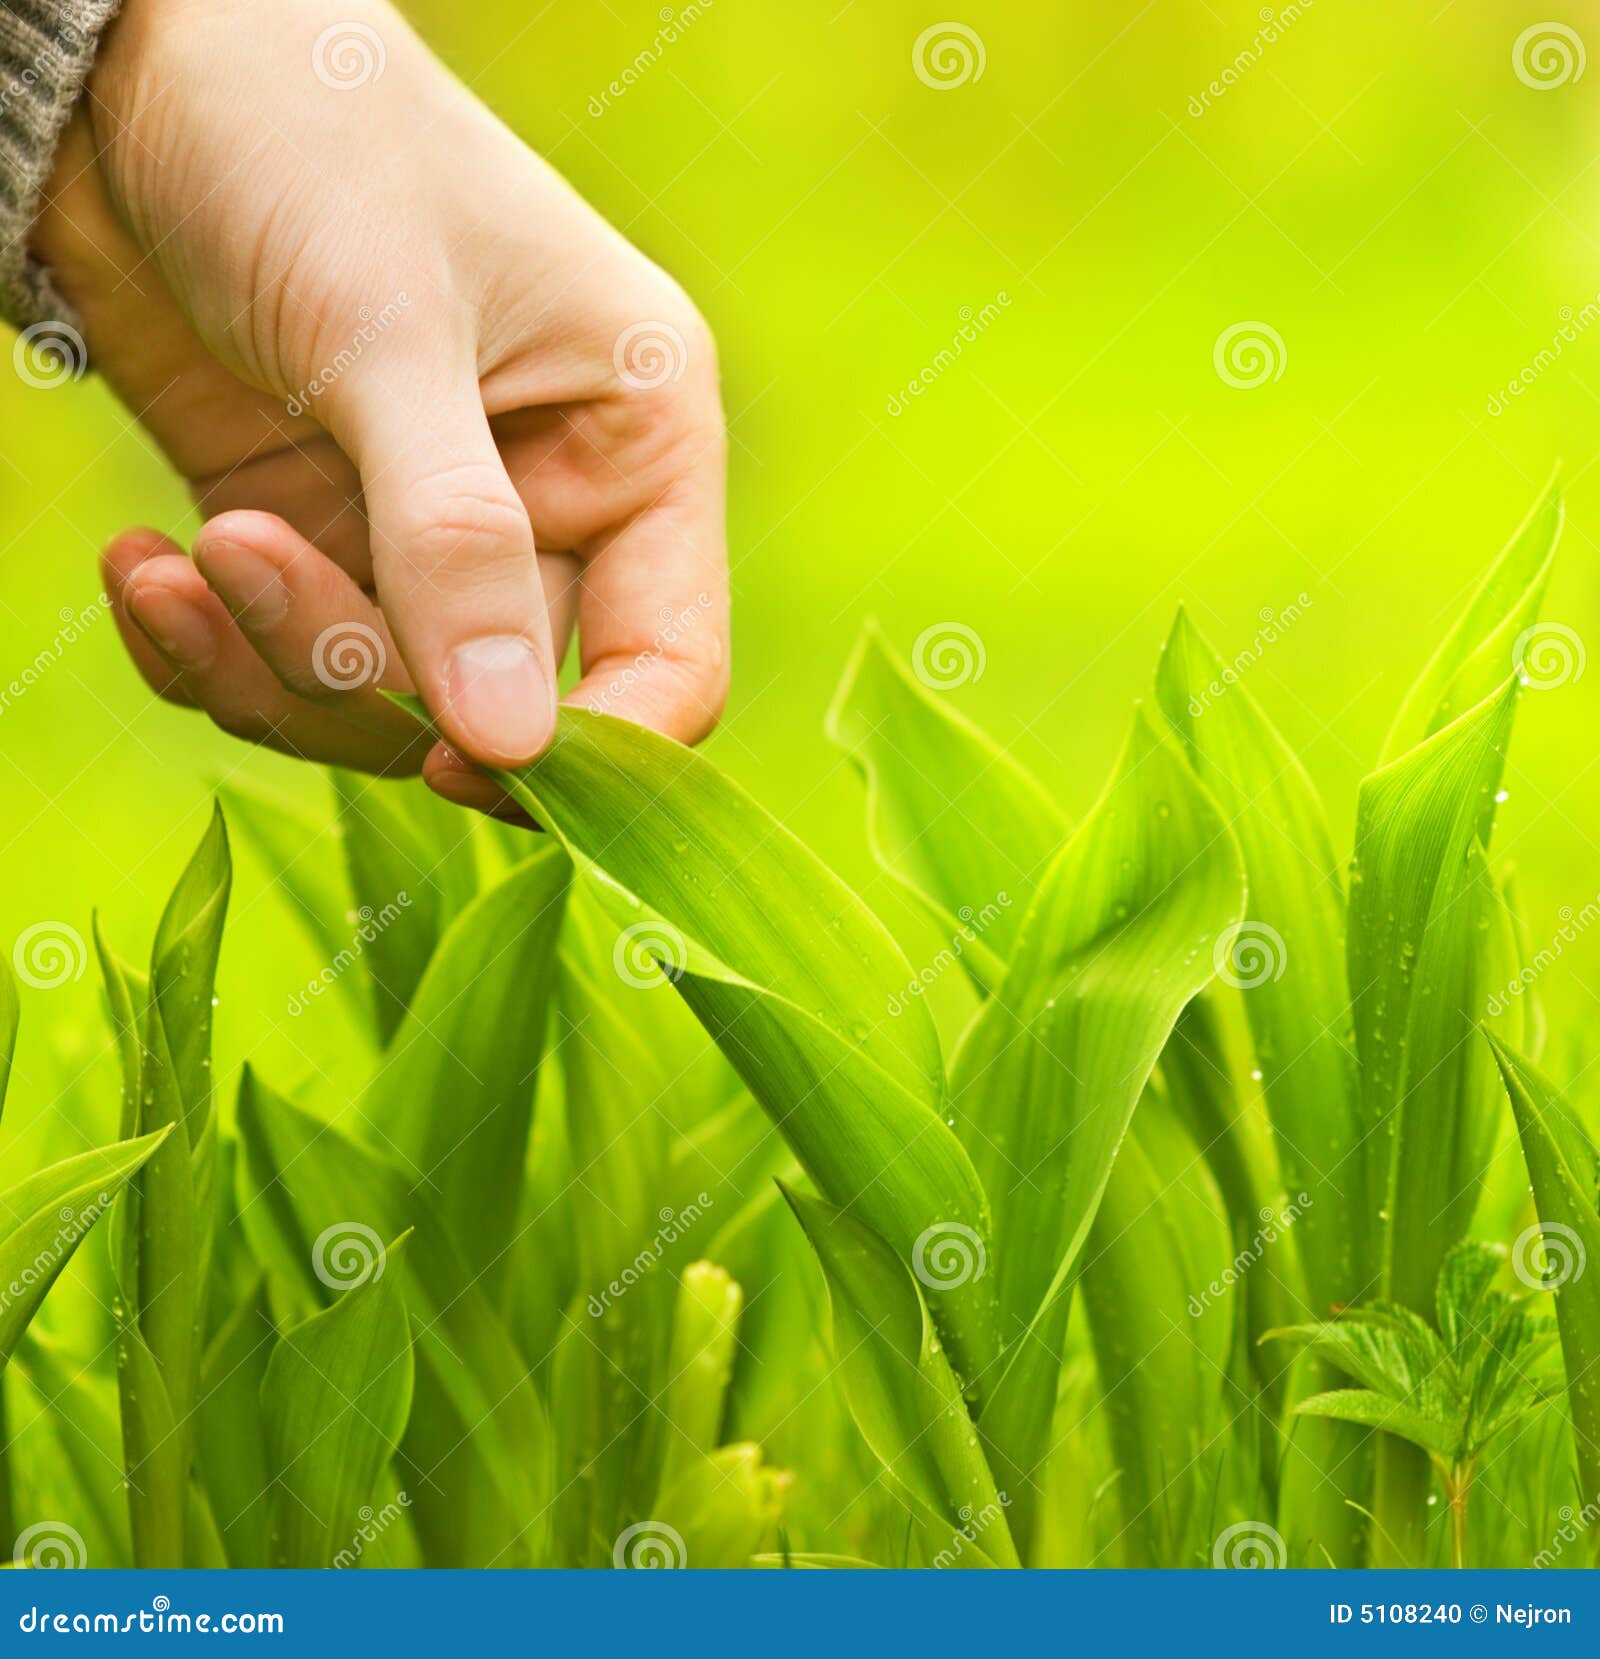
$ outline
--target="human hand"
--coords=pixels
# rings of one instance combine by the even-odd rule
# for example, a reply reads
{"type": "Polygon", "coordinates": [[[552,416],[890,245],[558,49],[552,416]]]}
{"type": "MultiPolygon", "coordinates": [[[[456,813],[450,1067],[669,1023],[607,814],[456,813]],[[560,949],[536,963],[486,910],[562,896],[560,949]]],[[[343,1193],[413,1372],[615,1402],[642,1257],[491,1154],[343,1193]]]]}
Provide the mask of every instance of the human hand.
{"type": "Polygon", "coordinates": [[[190,559],[156,532],[125,532],[106,550],[105,579],[128,650],[158,693],[205,710],[225,730],[299,755],[380,772],[417,770],[450,799],[493,808],[500,791],[458,758],[506,767],[531,760],[554,732],[556,672],[576,624],[583,677],[570,696],[694,742],[715,723],[727,686],[723,424],[711,336],[682,291],[602,220],[440,66],[390,6],[370,0],[276,0],[271,8],[211,0],[126,0],[62,146],[34,243],[79,311],[92,360],[182,473],[207,517],[190,559]],[[379,690],[416,688],[450,746],[432,753],[379,690]]]}

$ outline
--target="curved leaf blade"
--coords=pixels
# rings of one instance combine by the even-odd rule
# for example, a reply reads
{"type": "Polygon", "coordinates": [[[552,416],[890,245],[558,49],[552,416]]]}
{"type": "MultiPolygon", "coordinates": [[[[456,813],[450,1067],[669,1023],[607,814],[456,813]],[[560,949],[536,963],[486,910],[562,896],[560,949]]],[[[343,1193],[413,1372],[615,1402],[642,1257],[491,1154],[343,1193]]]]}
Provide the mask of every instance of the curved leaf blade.
{"type": "Polygon", "coordinates": [[[975,726],[919,683],[870,622],[858,641],[827,716],[826,735],[848,755],[866,783],[869,842],[879,864],[916,897],[942,926],[962,928],[962,960],[981,992],[997,983],[1014,942],[1029,898],[1067,832],[1064,816],[1031,776],[975,726]],[[980,929],[971,925],[979,915],[987,919],[980,929]]]}

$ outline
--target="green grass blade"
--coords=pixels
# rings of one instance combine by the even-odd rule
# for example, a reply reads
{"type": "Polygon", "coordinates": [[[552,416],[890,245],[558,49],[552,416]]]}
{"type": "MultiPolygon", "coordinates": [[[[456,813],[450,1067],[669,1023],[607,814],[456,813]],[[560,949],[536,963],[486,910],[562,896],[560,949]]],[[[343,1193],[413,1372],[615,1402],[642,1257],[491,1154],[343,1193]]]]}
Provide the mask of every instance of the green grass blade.
{"type": "Polygon", "coordinates": [[[1085,1246],[1081,1286],[1112,1446],[1119,1471],[1115,1494],[1122,1514],[1120,1562],[1134,1568],[1172,1565],[1187,1559],[1191,1528],[1208,1516],[1224,1431],[1235,1305],[1231,1283],[1210,1291],[1232,1259],[1231,1233],[1222,1198],[1195,1146],[1165,1102],[1149,1092],[1137,1109],[1085,1246]]]}
{"type": "Polygon", "coordinates": [[[1564,506],[1555,476],[1486,576],[1406,698],[1384,745],[1384,762],[1393,761],[1467,712],[1499,689],[1520,665],[1515,659],[1518,640],[1537,621],[1564,521],[1564,506]]]}
{"type": "Polygon", "coordinates": [[[8,963],[0,960],[0,1111],[3,1111],[9,1083],[20,1020],[20,1004],[14,976],[8,963]]]}
{"type": "Polygon", "coordinates": [[[116,1381],[89,1358],[33,1327],[24,1335],[5,1374],[8,1472],[15,1481],[15,1504],[5,1537],[15,1539],[20,1531],[14,1516],[68,1516],[83,1539],[86,1562],[93,1567],[131,1566],[127,1506],[114,1478],[120,1463],[120,1430],[116,1381]]]}
{"type": "Polygon", "coordinates": [[[34,1174],[0,1194],[0,1284],[9,1292],[0,1299],[0,1367],[4,1367],[43,1299],[88,1232],[167,1137],[165,1130],[72,1157],[34,1174]]]}
{"type": "MultiPolygon", "coordinates": [[[[293,799],[234,780],[217,788],[231,828],[255,854],[309,944],[319,965],[333,963],[351,944],[347,882],[338,867],[336,829],[300,808],[293,799]]],[[[335,982],[337,994],[344,998],[361,1031],[372,1028],[372,1000],[360,975],[340,974],[335,982]]]]}
{"type": "Polygon", "coordinates": [[[546,845],[456,917],[433,954],[408,1009],[357,1107],[371,1143],[387,1156],[402,1160],[413,1180],[430,1192],[474,1278],[482,1276],[493,1294],[505,1278],[523,1183],[537,1074],[544,1047],[555,972],[555,952],[570,866],[558,847],[546,845]]]}
{"type": "Polygon", "coordinates": [[[275,1332],[264,1284],[260,1281],[230,1309],[206,1349],[198,1406],[197,1466],[230,1567],[264,1568],[273,1564],[269,1545],[272,1523],[269,1465],[260,1405],[261,1388],[275,1344],[275,1332]]]}
{"type": "Polygon", "coordinates": [[[1513,682],[1420,747],[1367,779],[1360,796],[1351,907],[1350,968],[1366,1130],[1378,1166],[1367,1186],[1385,1193],[1383,1209],[1367,1223],[1383,1238],[1382,1295],[1421,1312],[1431,1307],[1438,1273],[1448,1249],[1465,1235],[1477,1197],[1482,1130],[1463,1105],[1474,1093],[1472,1070],[1486,1063],[1478,1044],[1469,1041],[1484,990],[1479,953],[1490,890],[1478,837],[1483,810],[1498,788],[1518,690],[1513,682]]]}
{"type": "Polygon", "coordinates": [[[1000,1495],[970,1418],[961,1385],[939,1343],[915,1279],[892,1250],[867,1227],[826,1202],[785,1192],[822,1265],[829,1289],[838,1372],[851,1412],[866,1442],[925,1525],[931,1553],[944,1548],[972,1514],[994,1517],[976,1546],[982,1558],[1001,1566],[1019,1566],[1000,1495]]]}
{"type": "Polygon", "coordinates": [[[549,1424],[529,1370],[427,1196],[400,1170],[274,1094],[248,1071],[241,1084],[238,1111],[244,1224],[263,1262],[312,1307],[387,1239],[413,1228],[417,1236],[397,1267],[417,1330],[417,1399],[405,1453],[428,1478],[417,1485],[413,1516],[436,1564],[532,1565],[542,1562],[553,1490],[554,1466],[549,1424]]]}
{"type": "Polygon", "coordinates": [[[1055,859],[1031,907],[1002,985],[971,1026],[954,1062],[951,1092],[959,1131],[989,1192],[995,1215],[993,1270],[1009,1351],[995,1399],[981,1420],[1003,1475],[1021,1507],[1047,1441],[1072,1276],[1134,1109],[1180,1012],[1213,976],[1216,945],[1243,916],[1243,877],[1237,846],[1216,805],[1177,750],[1140,710],[1107,792],[1055,859]]]}
{"type": "MultiPolygon", "coordinates": [[[[895,1019],[879,1014],[909,981],[911,969],[875,916],[789,832],[700,755],[641,727],[586,711],[565,709],[552,747],[531,768],[500,778],[532,815],[565,842],[586,882],[622,930],[614,961],[647,989],[664,961],[679,993],[712,1035],[830,1201],[853,1209],[908,1262],[920,1237],[935,1224],[955,1222],[982,1236],[988,1224],[983,1191],[966,1153],[945,1123],[943,1064],[933,1024],[920,1002],[895,1019]]],[[[993,1354],[993,1321],[986,1291],[960,1300],[936,1297],[934,1312],[965,1375],[975,1375],[993,1354]]]]}
{"type": "MultiPolygon", "coordinates": [[[[573,962],[563,964],[559,1024],[571,1206],[568,1222],[577,1246],[577,1279],[551,1375],[550,1408],[559,1457],[557,1525],[565,1564],[604,1564],[622,1526],[636,1517],[626,1513],[631,1494],[653,1489],[663,1430],[657,1396],[665,1383],[675,1275],[705,1244],[679,1235],[709,1221],[686,1220],[668,1198],[667,1122],[663,1113],[674,1080],[663,1068],[649,1028],[623,1010],[573,962]]],[[[633,1010],[643,1014],[666,993],[634,999],[633,1010]]]]}
{"type": "MultiPolygon", "coordinates": [[[[1600,1211],[1596,1208],[1597,1164],[1595,1149],[1578,1118],[1555,1088],[1533,1065],[1490,1036],[1489,1041],[1511,1101],[1532,1185],[1549,1265],[1555,1269],[1555,1306],[1567,1376],[1569,1413],[1576,1449],[1581,1492],[1600,1492],[1600,1268],[1600,1211]]],[[[1600,1540],[1593,1540],[1592,1552],[1600,1565],[1600,1540]]]]}
{"type": "Polygon", "coordinates": [[[170,1119],[161,1105],[170,1082],[177,1104],[172,1117],[181,1116],[191,1149],[200,1146],[211,1106],[211,1042],[215,979],[232,876],[226,826],[219,806],[215,811],[201,843],[181,874],[157,927],[150,974],[150,1033],[147,1065],[159,1074],[145,1077],[145,1092],[154,1094],[157,1119],[140,1123],[145,1132],[170,1119]]]}
{"type": "Polygon", "coordinates": [[[272,1553],[275,1566],[324,1569],[358,1537],[362,1505],[375,1496],[377,1481],[398,1446],[411,1412],[414,1371],[410,1328],[396,1268],[405,1237],[387,1246],[384,1263],[360,1284],[344,1292],[332,1306],[286,1333],[275,1346],[262,1387],[261,1406],[272,1485],[272,1553]]]}
{"type": "MultiPolygon", "coordinates": [[[[1467,1234],[1484,1173],[1479,1159],[1489,1136],[1479,1113],[1490,1098],[1480,1074],[1487,1061],[1472,1034],[1489,988],[1484,982],[1485,932],[1497,904],[1481,843],[1492,819],[1519,688],[1514,681],[1365,782],[1360,795],[1350,909],[1349,961],[1369,1168],[1366,1189],[1386,1196],[1368,1226],[1382,1241],[1380,1295],[1421,1313],[1431,1308],[1438,1273],[1447,1252],[1467,1234]]],[[[1373,1564],[1392,1566],[1421,1563],[1428,1468],[1422,1453],[1389,1437],[1378,1444],[1373,1564]]]]}
{"type": "Polygon", "coordinates": [[[1227,977],[1241,984],[1284,1183],[1291,1192],[1307,1191],[1312,1201],[1296,1230],[1313,1304],[1319,1314],[1353,1300],[1372,1285],[1378,1268],[1369,1222],[1378,1205],[1363,1187],[1363,1162],[1350,1156],[1361,1140],[1362,1118],[1349,1028],[1349,991],[1344,956],[1345,908],[1336,859],[1320,801],[1308,776],[1282,738],[1237,683],[1208,699],[1208,688],[1219,682],[1224,666],[1181,611],[1164,651],[1157,678],[1157,700],[1197,773],[1222,806],[1239,838],[1249,885],[1249,914],[1227,961],[1227,977]]]}
{"type": "MultiPolygon", "coordinates": [[[[372,1017],[380,1044],[388,1044],[400,1024],[445,929],[477,890],[471,826],[463,814],[450,808],[422,786],[390,785],[335,769],[333,776],[347,879],[360,931],[358,939],[372,1000],[372,1017]]],[[[352,948],[348,938],[340,944],[340,955],[352,948]]]]}
{"type": "Polygon", "coordinates": [[[827,734],[851,759],[866,781],[869,838],[877,861],[929,910],[942,927],[961,929],[962,961],[981,991],[997,983],[1031,895],[1066,834],[1065,819],[1034,779],[976,727],[922,686],[871,623],[857,643],[827,717],[827,734]]]}

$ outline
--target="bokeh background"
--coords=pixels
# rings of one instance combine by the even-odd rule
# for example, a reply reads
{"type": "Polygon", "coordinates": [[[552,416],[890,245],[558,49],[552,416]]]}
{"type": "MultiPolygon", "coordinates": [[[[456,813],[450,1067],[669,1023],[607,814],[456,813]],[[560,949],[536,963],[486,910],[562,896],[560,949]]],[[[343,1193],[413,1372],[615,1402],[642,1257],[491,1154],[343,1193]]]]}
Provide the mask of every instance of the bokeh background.
{"type": "MultiPolygon", "coordinates": [[[[1356,789],[1413,674],[1560,459],[1571,512],[1549,614],[1600,650],[1599,330],[1582,312],[1600,296],[1600,19],[1560,0],[1302,0],[1275,19],[1237,0],[1128,0],[1114,7],[1021,0],[964,11],[900,0],[827,0],[813,8],[706,0],[662,42],[662,11],[634,0],[426,0],[405,9],[454,70],[695,296],[719,335],[731,428],[736,667],[732,703],[713,754],[903,927],[915,926],[868,866],[857,781],[822,737],[822,716],[855,634],[871,613],[904,650],[930,625],[959,622],[983,643],[982,676],[949,694],[1033,766],[1074,812],[1093,800],[1180,601],[1226,657],[1252,646],[1265,610],[1311,602],[1247,676],[1320,781],[1341,848],[1348,848],[1356,789]],[[1241,321],[1267,325],[1281,339],[1280,374],[1253,388],[1229,384],[1213,363],[1217,338],[1241,321]],[[1516,72],[1519,36],[1561,22],[1596,59],[1539,77],[1516,72]],[[918,36],[955,20],[977,34],[967,67],[917,74],[918,36]],[[993,318],[901,413],[895,399],[985,306],[993,318]],[[1498,415],[1491,397],[1547,350],[1566,319],[1575,339],[1498,415]]],[[[98,384],[31,390],[0,363],[0,685],[54,650],[38,681],[0,709],[0,935],[56,919],[88,938],[93,907],[137,958],[222,778],[248,778],[328,818],[326,782],[154,702],[123,658],[108,618],[55,652],[62,616],[94,601],[96,549],[129,522],[188,532],[195,522],[160,457],[98,384]]],[[[1600,654],[1582,680],[1524,700],[1500,833],[1521,867],[1528,931],[1537,945],[1600,891],[1600,654]]],[[[254,1056],[278,1079],[338,1086],[339,998],[291,1021],[284,1003],[320,966],[257,864],[242,853],[219,1011],[220,1068],[254,1056]]],[[[0,1147],[16,1173],[65,1108],[98,1140],[115,1120],[116,1085],[91,964],[76,982],[26,996],[23,1046],[0,1147]]],[[[1600,998],[1600,937],[1583,937],[1543,985],[1558,1021],[1587,1028],[1600,998]]]]}

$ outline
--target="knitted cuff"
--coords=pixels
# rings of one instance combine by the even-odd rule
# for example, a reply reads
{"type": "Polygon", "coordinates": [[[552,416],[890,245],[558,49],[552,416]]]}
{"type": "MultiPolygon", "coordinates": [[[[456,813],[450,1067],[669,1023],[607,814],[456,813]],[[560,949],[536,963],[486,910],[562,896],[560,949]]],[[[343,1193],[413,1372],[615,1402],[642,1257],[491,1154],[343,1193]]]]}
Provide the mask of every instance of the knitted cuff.
{"type": "Polygon", "coordinates": [[[99,37],[118,9],[119,0],[0,0],[0,317],[20,328],[43,321],[72,321],[72,313],[55,289],[47,269],[29,253],[28,240],[53,163],[59,136],[88,78],[99,37]]]}

